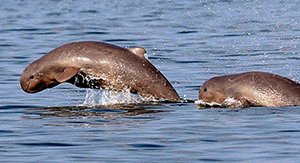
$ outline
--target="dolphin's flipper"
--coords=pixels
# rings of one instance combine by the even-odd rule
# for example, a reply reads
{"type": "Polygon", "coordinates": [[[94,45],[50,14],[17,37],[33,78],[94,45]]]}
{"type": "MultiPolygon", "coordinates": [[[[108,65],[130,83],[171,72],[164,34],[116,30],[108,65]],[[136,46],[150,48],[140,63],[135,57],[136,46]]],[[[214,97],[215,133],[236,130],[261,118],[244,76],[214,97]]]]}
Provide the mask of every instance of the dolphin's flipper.
{"type": "Polygon", "coordinates": [[[78,73],[79,69],[78,71],[78,68],[69,67],[69,68],[64,69],[64,70],[63,72],[56,75],[55,78],[57,81],[61,83],[66,81],[68,80],[78,73]]]}

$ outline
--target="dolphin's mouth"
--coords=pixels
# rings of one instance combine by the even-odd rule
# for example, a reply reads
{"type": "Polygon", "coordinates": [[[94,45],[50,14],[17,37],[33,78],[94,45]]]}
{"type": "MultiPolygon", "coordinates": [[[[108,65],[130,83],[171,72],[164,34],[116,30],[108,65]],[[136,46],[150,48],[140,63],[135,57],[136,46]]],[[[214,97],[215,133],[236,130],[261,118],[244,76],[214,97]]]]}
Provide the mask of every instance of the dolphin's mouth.
{"type": "Polygon", "coordinates": [[[49,83],[39,82],[29,82],[27,83],[23,86],[22,87],[23,90],[28,93],[35,93],[39,92],[48,88],[51,88],[59,84],[59,83],[53,81],[49,81],[49,83]]]}
{"type": "Polygon", "coordinates": [[[41,91],[45,89],[45,85],[42,83],[34,84],[31,82],[27,84],[26,83],[25,90],[24,91],[28,93],[36,93],[41,91]]]}

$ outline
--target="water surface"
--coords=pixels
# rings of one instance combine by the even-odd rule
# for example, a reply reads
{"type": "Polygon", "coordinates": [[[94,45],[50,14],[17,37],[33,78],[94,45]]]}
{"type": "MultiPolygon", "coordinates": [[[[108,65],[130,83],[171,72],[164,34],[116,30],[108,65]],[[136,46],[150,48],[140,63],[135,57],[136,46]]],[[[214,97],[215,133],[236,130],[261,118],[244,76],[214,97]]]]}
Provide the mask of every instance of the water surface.
{"type": "Polygon", "coordinates": [[[178,103],[108,107],[75,107],[85,102],[86,90],[77,88],[69,84],[64,84],[37,94],[25,94],[19,86],[19,75],[28,64],[61,44],[74,41],[91,40],[103,41],[125,47],[141,46],[146,48],[149,59],[171,82],[182,98],[196,99],[200,85],[206,80],[214,76],[247,71],[265,71],[275,73],[299,81],[300,77],[300,49],[299,45],[300,35],[300,3],[296,1],[229,1],[224,0],[208,1],[91,1],[54,0],[50,1],[9,1],[0,5],[0,98],[0,162],[75,162],[236,162],[276,162],[297,161],[300,157],[300,146],[299,142],[300,132],[300,107],[225,109],[197,109],[193,103],[178,103]]]}

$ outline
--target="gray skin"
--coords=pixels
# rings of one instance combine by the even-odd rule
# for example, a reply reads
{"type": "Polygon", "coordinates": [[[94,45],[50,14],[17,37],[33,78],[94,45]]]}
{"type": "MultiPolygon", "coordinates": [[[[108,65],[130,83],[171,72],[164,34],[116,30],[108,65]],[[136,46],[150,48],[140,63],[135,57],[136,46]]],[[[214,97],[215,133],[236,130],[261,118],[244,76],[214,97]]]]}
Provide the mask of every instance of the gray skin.
{"type": "Polygon", "coordinates": [[[238,107],[261,106],[268,107],[291,106],[300,105],[300,84],[287,78],[277,75],[269,73],[261,72],[248,72],[244,73],[236,74],[214,77],[208,80],[204,83],[200,89],[199,94],[199,99],[206,103],[216,103],[222,106],[227,107],[238,107]],[[239,103],[233,103],[227,102],[228,98],[236,99],[239,103]]]}
{"type": "Polygon", "coordinates": [[[120,91],[128,89],[133,93],[139,94],[145,97],[175,101],[179,101],[179,97],[176,91],[162,73],[157,69],[146,59],[144,55],[146,52],[144,48],[124,48],[109,44],[100,42],[84,41],[65,44],[51,51],[47,54],[28,65],[20,77],[20,84],[23,90],[28,93],[36,93],[48,88],[51,88],[61,83],[65,82],[73,84],[78,87],[87,88],[102,88],[110,90],[120,91]]]}

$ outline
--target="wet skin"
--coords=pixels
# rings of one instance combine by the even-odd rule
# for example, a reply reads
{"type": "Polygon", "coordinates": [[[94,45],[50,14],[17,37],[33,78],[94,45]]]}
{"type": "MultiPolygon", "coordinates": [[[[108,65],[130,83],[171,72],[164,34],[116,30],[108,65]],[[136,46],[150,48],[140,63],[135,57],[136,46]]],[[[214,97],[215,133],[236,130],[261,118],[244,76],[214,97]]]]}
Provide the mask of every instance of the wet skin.
{"type": "Polygon", "coordinates": [[[125,48],[101,42],[88,41],[65,44],[51,51],[47,54],[28,65],[23,72],[20,78],[20,85],[25,92],[32,93],[36,93],[48,88],[51,88],[65,82],[70,83],[78,87],[89,88],[101,88],[118,91],[122,91],[128,88],[132,93],[136,93],[142,96],[158,99],[162,99],[174,101],[179,101],[179,97],[177,93],[165,76],[147,60],[144,55],[146,52],[144,48],[125,48]]]}
{"type": "Polygon", "coordinates": [[[234,74],[230,75],[220,76],[214,77],[206,81],[201,87],[199,91],[199,99],[205,103],[216,103],[226,107],[237,107],[260,106],[274,107],[283,106],[291,106],[300,105],[300,84],[294,81],[284,77],[277,75],[269,73],[263,72],[245,72],[247,73],[234,74]],[[229,102],[235,99],[235,102],[229,102]]]}

